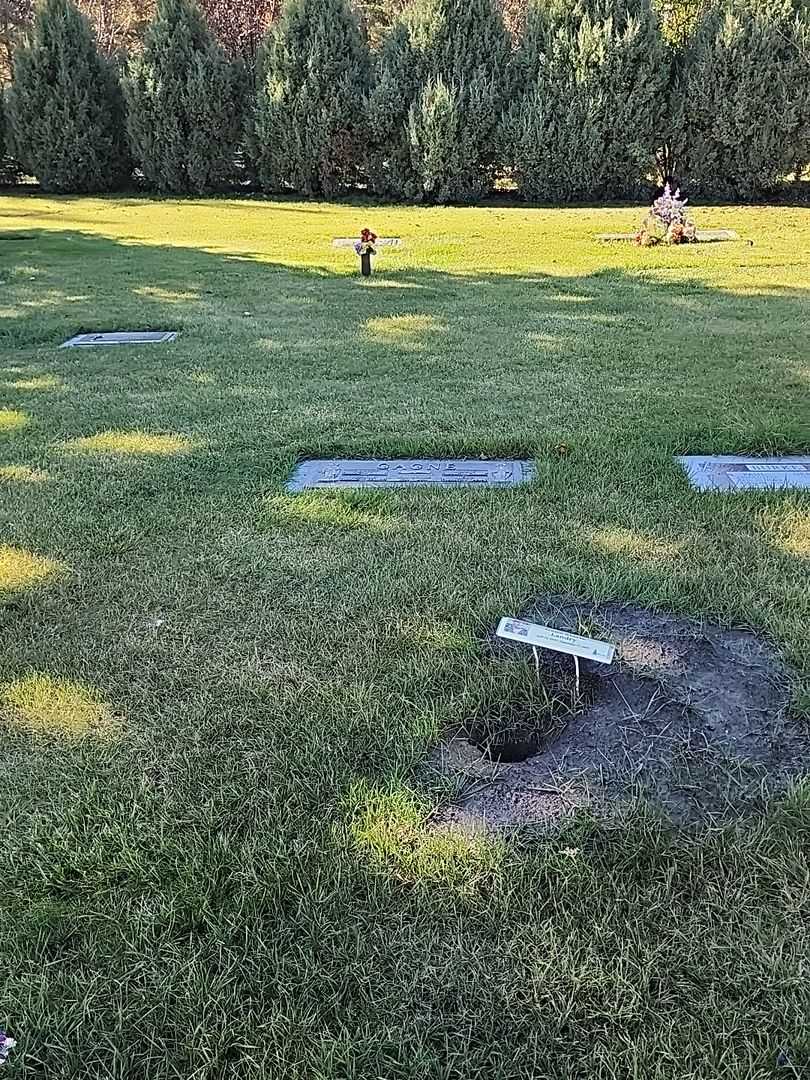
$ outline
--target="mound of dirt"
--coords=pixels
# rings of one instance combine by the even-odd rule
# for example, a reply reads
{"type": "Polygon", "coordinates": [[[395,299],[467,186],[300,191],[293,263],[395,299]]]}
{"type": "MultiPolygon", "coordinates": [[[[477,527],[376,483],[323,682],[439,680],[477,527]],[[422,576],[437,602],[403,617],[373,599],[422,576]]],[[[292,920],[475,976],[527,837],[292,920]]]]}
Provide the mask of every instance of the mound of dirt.
{"type": "MultiPolygon", "coordinates": [[[[637,797],[649,798],[679,822],[717,820],[754,811],[768,795],[784,789],[790,780],[810,772],[810,738],[799,722],[789,715],[790,673],[771,646],[753,633],[626,605],[600,604],[553,596],[539,600],[519,618],[614,641],[618,650],[611,666],[579,661],[590,690],[581,708],[527,759],[512,764],[488,758],[469,729],[461,730],[436,748],[430,766],[462,783],[461,796],[435,814],[435,825],[494,828],[530,825],[549,826],[585,806],[602,815],[615,812],[637,797]]],[[[510,661],[526,656],[525,648],[494,637],[487,642],[492,658],[510,661]]]]}

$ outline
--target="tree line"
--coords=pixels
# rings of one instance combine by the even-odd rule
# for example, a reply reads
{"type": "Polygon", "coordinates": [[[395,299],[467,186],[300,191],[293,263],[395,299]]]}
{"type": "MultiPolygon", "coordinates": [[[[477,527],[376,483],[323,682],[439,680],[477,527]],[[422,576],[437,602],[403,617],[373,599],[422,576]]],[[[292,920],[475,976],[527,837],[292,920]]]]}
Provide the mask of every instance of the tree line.
{"type": "MultiPolygon", "coordinates": [[[[100,47],[94,27],[72,0],[41,0],[26,38],[15,49],[12,80],[0,107],[0,163],[11,157],[49,192],[119,191],[136,180],[159,193],[206,194],[240,182],[265,191],[329,197],[360,189],[395,200],[443,202],[478,200],[506,177],[526,199],[551,203],[633,197],[648,191],[652,178],[674,178],[693,193],[747,200],[767,194],[810,162],[810,18],[807,7],[792,0],[727,0],[679,7],[677,23],[649,0],[533,0],[511,31],[499,0],[413,0],[399,11],[372,47],[367,22],[348,0],[287,0],[258,50],[255,65],[225,46],[196,0],[159,0],[138,48],[124,61],[100,47]]],[[[260,0],[238,9],[256,37],[260,0]]]]}

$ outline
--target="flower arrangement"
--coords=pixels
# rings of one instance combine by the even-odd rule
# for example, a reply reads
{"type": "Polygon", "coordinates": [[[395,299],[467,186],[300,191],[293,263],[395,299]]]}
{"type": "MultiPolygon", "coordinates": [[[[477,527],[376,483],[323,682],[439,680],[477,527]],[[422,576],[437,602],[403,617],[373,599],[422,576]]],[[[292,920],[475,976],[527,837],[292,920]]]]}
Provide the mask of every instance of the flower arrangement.
{"type": "Polygon", "coordinates": [[[636,244],[643,246],[653,246],[660,243],[673,244],[690,243],[696,241],[696,226],[687,216],[686,207],[687,199],[682,198],[678,188],[673,193],[668,182],[661,196],[654,201],[640,229],[634,239],[636,244]]]}
{"type": "Polygon", "coordinates": [[[0,1066],[7,1061],[11,1051],[15,1048],[16,1044],[15,1040],[7,1036],[5,1032],[0,1028],[0,1066]]]}
{"type": "Polygon", "coordinates": [[[369,255],[376,255],[375,245],[377,240],[377,234],[365,227],[361,232],[359,241],[356,242],[354,246],[358,256],[369,255]]]}

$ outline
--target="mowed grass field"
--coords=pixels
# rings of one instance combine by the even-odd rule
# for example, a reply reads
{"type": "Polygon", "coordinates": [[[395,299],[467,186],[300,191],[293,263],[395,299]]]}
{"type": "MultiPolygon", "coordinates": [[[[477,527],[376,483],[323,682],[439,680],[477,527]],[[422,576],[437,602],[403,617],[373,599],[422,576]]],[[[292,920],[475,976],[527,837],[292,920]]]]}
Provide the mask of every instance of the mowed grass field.
{"type": "Polygon", "coordinates": [[[736,228],[741,242],[655,250],[595,243],[593,233],[635,228],[642,209],[400,208],[259,201],[165,201],[2,196],[0,221],[0,1025],[18,1040],[7,1078],[375,1080],[756,1080],[799,1077],[810,1067],[808,972],[810,789],[801,786],[735,825],[680,829],[642,805],[617,826],[582,817],[550,836],[437,833],[428,816],[451,792],[418,779],[425,756],[459,717],[481,677],[484,637],[495,621],[544,591],[626,601],[758,630],[796,669],[794,709],[808,719],[809,496],[786,492],[712,496],[691,491],[671,455],[680,452],[810,452],[810,209],[725,207],[695,211],[698,225],[736,228]],[[536,482],[513,490],[413,490],[285,495],[283,484],[297,458],[327,455],[527,456],[537,460],[536,482]],[[78,331],[177,328],[173,345],[60,351],[58,344],[78,331]],[[355,254],[329,245],[366,225],[405,242],[381,253],[370,281],[358,277],[355,254]]]}

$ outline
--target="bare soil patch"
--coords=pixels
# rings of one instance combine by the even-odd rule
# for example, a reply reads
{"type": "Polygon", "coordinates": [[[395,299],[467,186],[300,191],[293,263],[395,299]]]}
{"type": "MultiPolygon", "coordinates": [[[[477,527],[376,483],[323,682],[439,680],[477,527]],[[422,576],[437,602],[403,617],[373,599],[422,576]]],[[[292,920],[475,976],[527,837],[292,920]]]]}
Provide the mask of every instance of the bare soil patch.
{"type": "MultiPolygon", "coordinates": [[[[620,811],[638,797],[648,799],[680,822],[718,820],[754,811],[771,795],[810,770],[810,739],[800,722],[789,714],[791,675],[773,647],[748,629],[726,629],[711,623],[615,603],[596,604],[567,597],[545,597],[520,614],[520,618],[612,640],[618,646],[611,666],[582,661],[578,695],[571,690],[574,674],[572,658],[543,653],[536,685],[546,687],[523,703],[515,695],[473,717],[463,717],[460,730],[444,741],[431,756],[430,767],[462,783],[460,796],[435,814],[435,824],[469,827],[549,826],[583,807],[604,815],[620,811]],[[537,705],[549,700],[556,704],[546,711],[537,705]]],[[[493,637],[486,642],[490,660],[508,670],[527,669],[527,649],[493,637]]]]}

